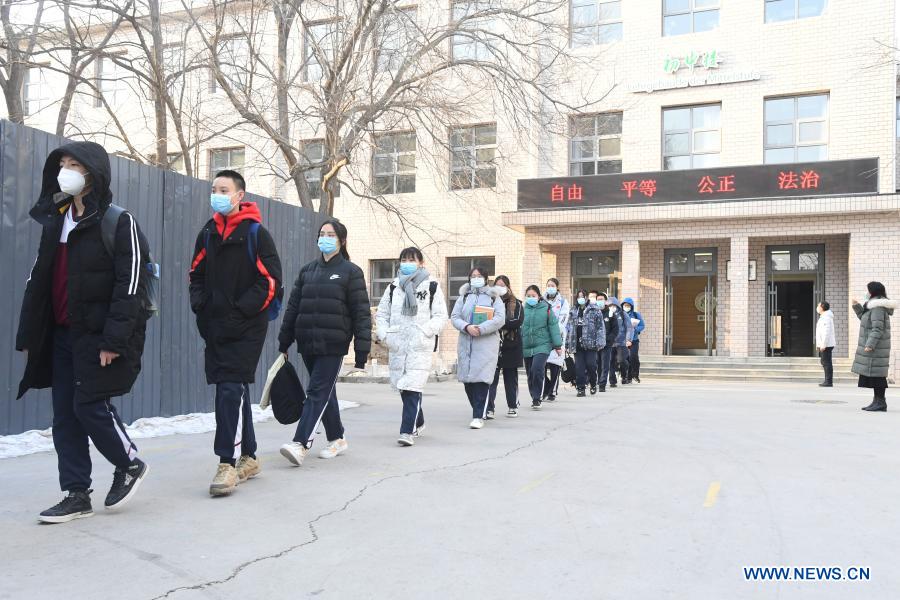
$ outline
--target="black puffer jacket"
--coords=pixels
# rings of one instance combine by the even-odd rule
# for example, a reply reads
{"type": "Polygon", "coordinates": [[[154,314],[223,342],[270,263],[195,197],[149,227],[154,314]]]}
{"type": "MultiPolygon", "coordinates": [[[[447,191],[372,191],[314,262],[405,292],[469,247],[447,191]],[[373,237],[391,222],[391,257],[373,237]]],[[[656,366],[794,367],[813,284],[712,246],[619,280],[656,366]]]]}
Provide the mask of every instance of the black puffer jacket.
{"type": "Polygon", "coordinates": [[[343,356],[348,353],[351,339],[353,339],[357,367],[365,364],[371,347],[371,316],[369,299],[363,272],[358,266],[339,254],[326,263],[323,256],[305,265],[300,271],[289,299],[279,337],[279,349],[285,353],[296,340],[300,354],[307,356],[324,355],[343,356]]]}
{"type": "Polygon", "coordinates": [[[500,351],[498,357],[498,368],[518,368],[523,366],[524,362],[521,329],[524,319],[524,309],[521,301],[516,300],[514,311],[509,309],[509,303],[504,301],[507,306],[506,318],[505,323],[500,332],[500,351]]]}
{"type": "Polygon", "coordinates": [[[602,310],[604,327],[606,332],[606,347],[611,348],[614,346],[619,335],[619,320],[614,316],[610,318],[609,310],[613,305],[607,303],[602,310]]]}
{"type": "Polygon", "coordinates": [[[205,342],[205,370],[208,383],[235,382],[254,383],[256,369],[265,341],[268,325],[268,308],[272,302],[280,302],[283,295],[281,263],[272,237],[264,227],[258,227],[255,254],[248,236],[251,224],[262,221],[256,203],[241,203],[240,211],[227,219],[218,213],[203,228],[197,238],[189,277],[191,308],[197,316],[197,326],[205,342]]]}
{"type": "Polygon", "coordinates": [[[70,196],[60,193],[57,177],[61,156],[68,155],[76,159],[89,171],[91,191],[84,198],[85,211],[68,238],[67,309],[73,349],[75,385],[90,398],[104,398],[121,395],[130,391],[140,371],[148,315],[141,305],[149,273],[145,268],[149,251],[135,219],[125,211],[119,218],[115,238],[115,259],[109,256],[102,242],[100,222],[112,200],[109,157],[101,145],[90,142],[77,142],[60,147],[49,155],[44,167],[41,194],[30,214],[43,228],[38,254],[25,290],[16,343],[17,349],[29,351],[24,375],[19,388],[19,398],[28,390],[50,387],[52,383],[52,339],[55,326],[51,298],[53,265],[66,212],[72,200],[70,196]],[[109,366],[101,367],[99,357],[101,349],[120,354],[109,366]]]}

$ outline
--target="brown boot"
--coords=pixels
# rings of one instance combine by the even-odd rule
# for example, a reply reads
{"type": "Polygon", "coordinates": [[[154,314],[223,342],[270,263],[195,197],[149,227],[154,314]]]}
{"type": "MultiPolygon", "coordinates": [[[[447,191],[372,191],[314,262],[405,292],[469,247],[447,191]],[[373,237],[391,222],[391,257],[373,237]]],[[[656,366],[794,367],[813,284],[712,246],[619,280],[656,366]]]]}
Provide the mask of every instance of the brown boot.
{"type": "Polygon", "coordinates": [[[236,468],[238,479],[238,483],[242,483],[258,475],[261,469],[259,460],[248,455],[242,455],[236,464],[236,468]]]}
{"type": "Polygon", "coordinates": [[[236,468],[226,463],[220,463],[216,474],[209,488],[210,495],[215,496],[222,496],[231,494],[238,483],[238,476],[236,468]]]}

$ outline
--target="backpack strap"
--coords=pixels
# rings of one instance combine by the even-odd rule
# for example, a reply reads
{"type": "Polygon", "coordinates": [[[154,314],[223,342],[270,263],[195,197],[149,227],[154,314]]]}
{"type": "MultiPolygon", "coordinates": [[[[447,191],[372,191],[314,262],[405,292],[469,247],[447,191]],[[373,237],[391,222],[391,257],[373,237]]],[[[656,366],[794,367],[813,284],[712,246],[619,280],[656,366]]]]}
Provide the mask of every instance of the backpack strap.
{"type": "Polygon", "coordinates": [[[256,265],[258,254],[258,233],[260,226],[260,222],[251,222],[248,231],[248,235],[247,239],[248,243],[248,254],[251,264],[256,265]]]}
{"type": "Polygon", "coordinates": [[[115,237],[119,219],[125,211],[125,209],[115,204],[110,204],[102,218],[101,225],[101,235],[103,244],[110,258],[115,256],[115,237]]]}
{"type": "Polygon", "coordinates": [[[434,298],[438,285],[437,281],[432,281],[429,285],[429,292],[430,296],[429,301],[429,310],[431,310],[433,306],[434,298]]]}
{"type": "Polygon", "coordinates": [[[391,283],[389,287],[390,292],[389,295],[389,306],[392,305],[392,300],[393,294],[397,287],[395,284],[391,283]]]}

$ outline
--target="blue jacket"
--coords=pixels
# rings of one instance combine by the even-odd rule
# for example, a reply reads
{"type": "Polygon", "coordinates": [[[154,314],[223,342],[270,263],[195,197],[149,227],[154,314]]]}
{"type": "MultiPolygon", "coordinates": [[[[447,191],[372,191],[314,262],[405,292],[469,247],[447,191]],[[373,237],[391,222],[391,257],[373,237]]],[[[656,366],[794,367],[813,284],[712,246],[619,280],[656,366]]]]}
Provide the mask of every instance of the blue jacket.
{"type": "Polygon", "coordinates": [[[579,313],[583,308],[575,304],[570,313],[567,325],[566,344],[568,351],[574,354],[577,350],[579,340],[583,349],[590,351],[602,350],[606,345],[606,334],[602,312],[596,305],[589,304],[585,306],[579,322],[579,313]],[[578,325],[582,325],[581,340],[577,339],[578,325]]]}
{"type": "Polygon", "coordinates": [[[622,304],[627,304],[631,305],[632,309],[631,313],[626,313],[630,318],[637,319],[639,322],[634,328],[633,340],[639,340],[640,333],[645,329],[645,323],[641,313],[637,312],[636,308],[637,308],[632,298],[625,298],[622,302],[622,304]]]}

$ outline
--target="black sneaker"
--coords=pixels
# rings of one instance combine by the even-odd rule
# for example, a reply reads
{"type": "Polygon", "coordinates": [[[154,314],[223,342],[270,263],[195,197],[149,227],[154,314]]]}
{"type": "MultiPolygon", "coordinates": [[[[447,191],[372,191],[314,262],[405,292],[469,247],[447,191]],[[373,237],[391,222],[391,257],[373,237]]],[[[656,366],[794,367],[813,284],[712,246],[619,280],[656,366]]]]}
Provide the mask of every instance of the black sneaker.
{"type": "Polygon", "coordinates": [[[598,389],[599,392],[601,393],[605,393],[606,391],[606,387],[604,386],[600,386],[598,389]]]}
{"type": "Polygon", "coordinates": [[[595,395],[597,392],[597,387],[595,386],[591,386],[590,389],[590,393],[591,395],[595,395]]]}
{"type": "Polygon", "coordinates": [[[585,390],[583,389],[578,389],[576,397],[585,397],[586,395],[585,390]]]}
{"type": "Polygon", "coordinates": [[[541,404],[542,404],[541,400],[534,400],[531,407],[534,410],[540,410],[541,408],[541,404]]]}
{"type": "Polygon", "coordinates": [[[641,383],[639,376],[636,376],[633,378],[634,382],[635,382],[639,384],[641,383]]]}
{"type": "Polygon", "coordinates": [[[134,459],[132,466],[124,470],[117,468],[114,472],[113,482],[109,492],[105,500],[105,506],[109,509],[118,509],[125,505],[134,495],[143,479],[150,468],[144,462],[139,459],[134,459]]]}
{"type": "Polygon", "coordinates": [[[93,516],[93,512],[90,497],[90,493],[94,490],[88,490],[84,491],[70,491],[66,497],[56,505],[40,513],[39,517],[39,521],[46,523],[64,523],[75,519],[89,517],[93,516]]]}
{"type": "Polygon", "coordinates": [[[611,383],[610,386],[611,388],[615,388],[617,387],[617,383],[611,383]]]}
{"type": "Polygon", "coordinates": [[[554,402],[556,400],[556,396],[552,394],[548,396],[547,395],[546,401],[550,402],[554,402]]]}

